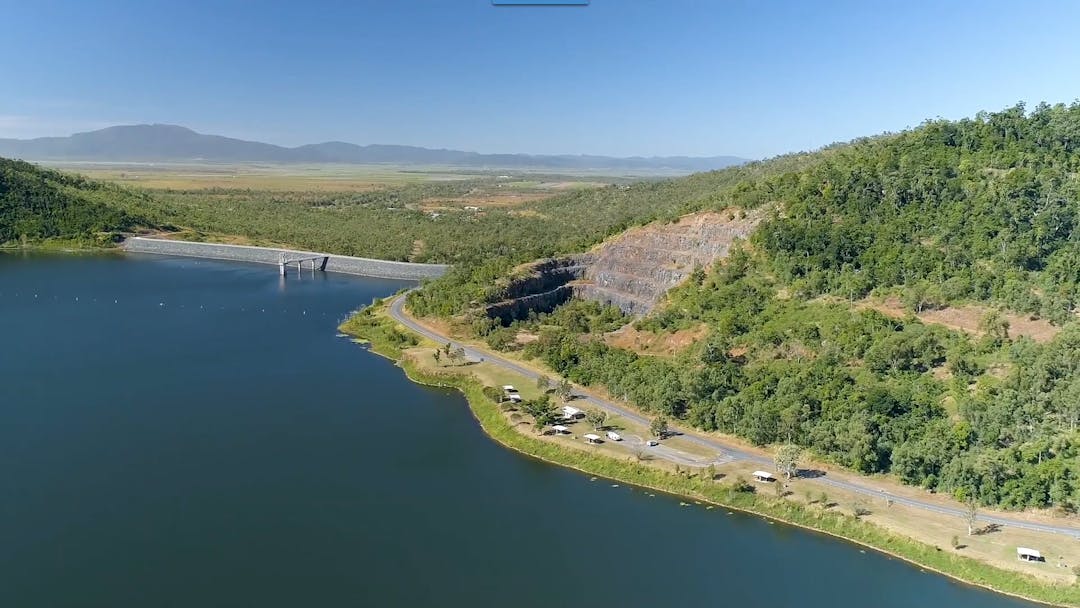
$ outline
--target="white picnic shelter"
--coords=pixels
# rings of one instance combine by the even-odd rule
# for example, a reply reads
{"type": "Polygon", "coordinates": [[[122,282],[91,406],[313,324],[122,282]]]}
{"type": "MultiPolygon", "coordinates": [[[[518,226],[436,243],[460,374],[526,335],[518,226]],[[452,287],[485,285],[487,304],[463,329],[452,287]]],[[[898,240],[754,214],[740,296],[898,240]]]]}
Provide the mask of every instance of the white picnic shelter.
{"type": "Polygon", "coordinates": [[[1017,547],[1016,551],[1018,560],[1025,561],[1044,561],[1040,551],[1034,549],[1023,547],[1017,547]]]}

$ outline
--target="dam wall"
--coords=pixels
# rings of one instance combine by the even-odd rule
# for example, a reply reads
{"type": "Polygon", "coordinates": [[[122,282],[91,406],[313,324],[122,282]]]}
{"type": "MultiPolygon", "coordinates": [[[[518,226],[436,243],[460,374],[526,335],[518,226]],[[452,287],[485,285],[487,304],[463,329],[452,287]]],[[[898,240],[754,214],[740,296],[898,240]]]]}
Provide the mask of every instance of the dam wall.
{"type": "Polygon", "coordinates": [[[420,281],[441,276],[450,268],[446,265],[390,261],[285,249],[172,240],[143,237],[130,237],[123,242],[122,249],[132,252],[269,264],[277,265],[282,252],[289,256],[325,256],[329,257],[325,271],[371,277],[420,281]]]}

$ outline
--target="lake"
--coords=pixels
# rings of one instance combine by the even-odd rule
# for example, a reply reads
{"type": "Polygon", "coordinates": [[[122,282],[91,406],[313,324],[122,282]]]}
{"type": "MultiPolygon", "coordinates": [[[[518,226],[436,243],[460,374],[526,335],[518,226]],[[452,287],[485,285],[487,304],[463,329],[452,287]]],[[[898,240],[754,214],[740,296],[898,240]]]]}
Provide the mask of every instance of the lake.
{"type": "Polygon", "coordinates": [[[336,325],[349,311],[407,285],[401,282],[323,274],[281,280],[275,267],[158,257],[0,254],[0,606],[10,607],[587,606],[901,607],[937,605],[953,608],[1031,606],[959,584],[847,543],[719,509],[707,510],[540,463],[499,447],[482,433],[459,393],[413,385],[393,364],[336,335],[336,325]]]}

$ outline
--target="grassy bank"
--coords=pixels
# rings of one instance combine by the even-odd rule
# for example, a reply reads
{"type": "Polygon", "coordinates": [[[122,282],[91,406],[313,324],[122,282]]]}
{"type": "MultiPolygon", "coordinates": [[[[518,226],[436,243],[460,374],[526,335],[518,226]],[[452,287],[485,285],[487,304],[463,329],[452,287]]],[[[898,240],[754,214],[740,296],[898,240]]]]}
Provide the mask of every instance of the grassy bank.
{"type": "Polygon", "coordinates": [[[626,460],[570,448],[544,441],[515,429],[498,405],[484,395],[482,384],[468,373],[423,369],[408,357],[406,350],[418,343],[416,337],[404,330],[382,313],[383,303],[377,303],[344,322],[340,329],[369,343],[373,351],[397,361],[411,379],[419,383],[456,388],[464,394],[474,415],[488,435],[506,447],[541,460],[590,474],[760,515],[786,523],[845,539],[888,554],[961,581],[1032,600],[1058,605],[1080,606],[1080,586],[1051,585],[1020,573],[1008,571],[958,554],[948,548],[935,547],[888,531],[851,515],[742,490],[737,483],[719,482],[690,474],[674,474],[632,459],[626,460]]]}

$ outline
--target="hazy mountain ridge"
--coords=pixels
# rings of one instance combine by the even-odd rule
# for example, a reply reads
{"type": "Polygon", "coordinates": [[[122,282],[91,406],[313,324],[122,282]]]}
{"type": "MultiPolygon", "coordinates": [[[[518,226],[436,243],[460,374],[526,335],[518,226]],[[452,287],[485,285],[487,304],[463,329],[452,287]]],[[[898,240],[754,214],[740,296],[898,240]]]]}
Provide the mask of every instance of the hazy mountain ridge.
{"type": "Polygon", "coordinates": [[[633,157],[623,158],[589,155],[486,154],[464,151],[400,145],[360,145],[337,141],[291,147],[199,133],[182,126],[155,124],[115,126],[65,137],[47,137],[25,140],[0,138],[0,156],[36,160],[124,161],[174,161],[195,160],[233,162],[250,161],[273,162],[423,165],[448,165],[472,167],[527,167],[569,169],[596,169],[603,168],[669,170],[692,172],[711,170],[744,163],[747,159],[731,156],[699,157],[633,157]]]}

